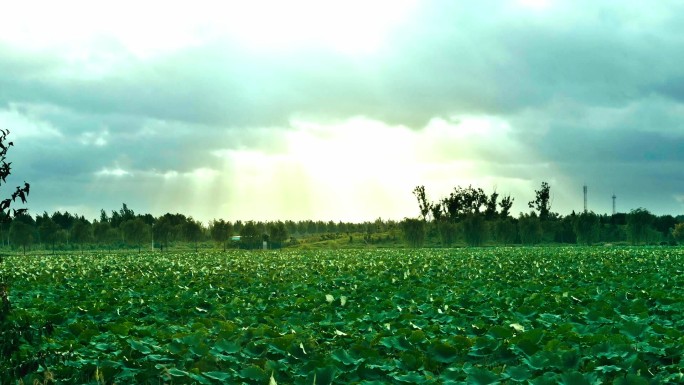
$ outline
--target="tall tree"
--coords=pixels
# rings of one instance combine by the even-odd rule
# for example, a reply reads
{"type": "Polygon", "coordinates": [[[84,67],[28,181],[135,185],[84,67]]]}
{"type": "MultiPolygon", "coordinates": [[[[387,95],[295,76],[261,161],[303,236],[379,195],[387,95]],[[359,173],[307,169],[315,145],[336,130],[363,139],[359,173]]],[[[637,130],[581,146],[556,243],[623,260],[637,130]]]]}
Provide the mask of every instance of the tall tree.
{"type": "Polygon", "coordinates": [[[400,224],[404,237],[409,246],[413,248],[417,248],[422,247],[425,241],[425,221],[419,219],[409,218],[405,218],[400,224]]]}
{"type": "Polygon", "coordinates": [[[13,245],[19,246],[23,248],[23,254],[27,253],[26,252],[26,248],[32,245],[35,239],[35,229],[29,222],[28,224],[26,220],[22,220],[22,215],[14,219],[11,224],[9,232],[11,241],[13,245]]]}
{"type": "Polygon", "coordinates": [[[259,233],[258,229],[254,221],[247,221],[242,227],[240,231],[240,241],[241,247],[249,250],[256,249],[260,247],[262,238],[259,233]]]}
{"type": "Polygon", "coordinates": [[[631,211],[627,216],[627,224],[628,236],[632,243],[636,245],[642,243],[644,243],[648,241],[649,232],[656,217],[647,210],[643,208],[639,208],[631,211]]]}
{"type": "Polygon", "coordinates": [[[655,219],[652,224],[654,229],[662,234],[663,237],[666,238],[671,234],[675,226],[678,222],[676,218],[671,215],[664,215],[653,218],[655,219]]]}
{"type": "Polygon", "coordinates": [[[165,248],[167,248],[172,235],[174,225],[171,214],[167,213],[158,219],[155,223],[152,228],[152,233],[154,238],[156,242],[159,242],[161,252],[165,248]]]}
{"type": "Polygon", "coordinates": [[[92,225],[84,218],[80,218],[75,221],[71,230],[71,237],[72,241],[78,244],[83,254],[84,244],[93,241],[93,236],[92,225]]]}
{"type": "Polygon", "coordinates": [[[45,213],[46,218],[43,219],[38,229],[39,234],[41,239],[46,245],[49,244],[52,246],[52,251],[54,255],[55,249],[55,244],[57,240],[57,234],[60,229],[58,225],[49,217],[47,217],[47,213],[45,213]]]}
{"type": "MultiPolygon", "coordinates": [[[[110,243],[111,239],[110,240],[111,231],[113,230],[110,224],[107,220],[105,214],[105,218],[101,217],[100,221],[95,221],[92,226],[93,226],[93,234],[95,242],[101,245],[106,245],[110,243]]],[[[106,213],[102,209],[102,213],[106,213]]]]}
{"type": "Polygon", "coordinates": [[[535,199],[528,203],[529,208],[537,210],[539,219],[543,221],[548,219],[549,217],[551,207],[550,202],[550,185],[546,182],[542,182],[540,190],[535,190],[535,199]]]}
{"type": "Polygon", "coordinates": [[[431,206],[431,212],[434,222],[438,222],[442,219],[443,215],[443,207],[442,203],[437,203],[432,205],[431,206]]]}
{"type": "Polygon", "coordinates": [[[151,233],[150,226],[144,222],[142,218],[137,218],[133,219],[130,219],[122,223],[120,227],[124,234],[127,243],[134,246],[137,246],[139,254],[141,251],[142,246],[145,242],[149,242],[151,239],[151,233]]]}
{"type": "Polygon", "coordinates": [[[427,217],[430,213],[432,204],[428,202],[425,190],[425,187],[422,185],[417,187],[413,190],[413,194],[416,196],[418,203],[420,212],[422,217],[424,221],[427,221],[427,217]]]}
{"type": "Polygon", "coordinates": [[[224,251],[226,250],[226,246],[227,242],[230,238],[232,233],[232,224],[222,219],[211,221],[209,226],[209,230],[212,240],[221,246],[222,246],[224,251]]]}
{"type": "Polygon", "coordinates": [[[514,243],[517,237],[517,228],[512,218],[503,217],[495,221],[493,232],[494,237],[497,242],[502,244],[507,245],[514,243]]]}
{"type": "Polygon", "coordinates": [[[483,215],[478,213],[473,213],[466,216],[462,223],[463,225],[463,232],[466,243],[470,246],[480,246],[484,243],[485,239],[486,229],[486,224],[483,215]]]}
{"type": "Polygon", "coordinates": [[[491,220],[495,219],[498,215],[497,210],[497,202],[499,195],[496,191],[494,191],[487,200],[486,206],[485,209],[485,216],[487,220],[491,220]]]}
{"type": "Polygon", "coordinates": [[[443,247],[451,247],[456,240],[458,231],[458,224],[444,219],[434,220],[433,224],[436,228],[443,247]]]}
{"type": "Polygon", "coordinates": [[[590,210],[589,212],[583,212],[575,217],[574,224],[574,230],[577,238],[577,242],[591,245],[599,240],[599,233],[600,229],[599,216],[590,210]]]}
{"type": "Polygon", "coordinates": [[[514,198],[513,199],[510,195],[506,195],[508,196],[503,197],[501,201],[499,202],[499,206],[501,210],[500,212],[500,216],[501,218],[505,218],[509,217],[510,214],[510,210],[513,204],[514,198]]]}
{"type": "MultiPolygon", "coordinates": [[[[127,221],[135,219],[135,215],[134,211],[128,208],[126,203],[122,203],[122,208],[118,211],[112,211],[112,216],[110,220],[112,227],[119,227],[123,223],[127,221]]],[[[101,215],[102,217],[102,212],[101,215]]]]}
{"type": "Polygon", "coordinates": [[[540,219],[534,211],[529,214],[521,214],[518,220],[518,228],[520,239],[523,244],[536,244],[540,242],[543,234],[540,219]]]}
{"type": "Polygon", "coordinates": [[[281,220],[276,222],[271,222],[268,227],[269,233],[269,239],[271,242],[273,248],[277,249],[281,248],[286,240],[288,235],[287,230],[285,225],[281,220]]]}
{"type": "Polygon", "coordinates": [[[183,233],[185,237],[185,240],[189,242],[194,243],[196,253],[198,250],[198,243],[202,236],[202,225],[198,222],[192,219],[193,218],[189,218],[183,226],[183,233]]]}
{"type": "Polygon", "coordinates": [[[68,211],[62,214],[60,211],[57,211],[52,214],[51,218],[56,224],[60,226],[60,228],[68,231],[72,228],[74,223],[78,218],[68,212],[68,211]]]}

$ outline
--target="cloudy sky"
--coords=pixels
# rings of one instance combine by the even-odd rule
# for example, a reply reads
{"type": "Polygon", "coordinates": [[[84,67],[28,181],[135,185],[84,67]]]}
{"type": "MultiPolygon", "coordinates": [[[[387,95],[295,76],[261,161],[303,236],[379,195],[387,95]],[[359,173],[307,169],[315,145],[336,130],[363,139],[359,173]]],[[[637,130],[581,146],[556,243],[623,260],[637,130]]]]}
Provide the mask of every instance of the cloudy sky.
{"type": "Polygon", "coordinates": [[[589,185],[589,208],[600,213],[611,212],[611,194],[616,193],[618,212],[643,207],[657,213],[684,214],[684,33],[684,3],[677,0],[646,1],[524,0],[461,2],[449,0],[312,0],[220,2],[117,1],[104,5],[90,1],[47,2],[28,0],[5,3],[0,18],[0,128],[10,129],[15,146],[8,154],[15,170],[8,187],[26,180],[32,184],[29,208],[34,213],[69,210],[95,219],[100,209],[117,210],[124,201],[137,213],[181,212],[199,219],[310,219],[358,221],[418,215],[412,190],[424,184],[431,199],[443,198],[455,185],[471,185],[515,196],[514,214],[524,210],[543,180],[552,186],[553,210],[563,214],[582,209],[582,184],[589,185]]]}

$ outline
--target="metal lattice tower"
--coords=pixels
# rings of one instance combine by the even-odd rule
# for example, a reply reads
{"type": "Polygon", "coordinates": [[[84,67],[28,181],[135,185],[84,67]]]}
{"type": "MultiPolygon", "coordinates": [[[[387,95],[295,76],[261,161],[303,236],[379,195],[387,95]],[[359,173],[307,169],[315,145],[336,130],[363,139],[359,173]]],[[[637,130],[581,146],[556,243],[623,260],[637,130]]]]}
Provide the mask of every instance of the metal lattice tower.
{"type": "Polygon", "coordinates": [[[612,196],[612,214],[615,215],[616,213],[616,196],[614,193],[612,196]]]}
{"type": "Polygon", "coordinates": [[[587,196],[588,188],[586,184],[583,186],[584,198],[584,211],[586,214],[587,210],[587,196]]]}

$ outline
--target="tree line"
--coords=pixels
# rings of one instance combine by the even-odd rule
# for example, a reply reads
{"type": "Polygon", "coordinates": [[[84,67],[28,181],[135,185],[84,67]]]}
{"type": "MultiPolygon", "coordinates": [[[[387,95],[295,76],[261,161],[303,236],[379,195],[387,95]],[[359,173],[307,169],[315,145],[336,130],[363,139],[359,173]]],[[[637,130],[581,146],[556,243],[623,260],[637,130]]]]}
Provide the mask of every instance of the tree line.
{"type": "Polygon", "coordinates": [[[57,211],[51,214],[45,212],[35,217],[24,211],[13,217],[0,213],[0,245],[7,247],[18,248],[24,251],[38,245],[48,250],[82,250],[93,247],[110,249],[133,248],[141,249],[153,246],[161,251],[176,243],[190,243],[197,249],[200,243],[213,241],[222,250],[229,248],[260,249],[265,241],[269,248],[278,248],[297,243],[298,238],[320,235],[343,234],[362,233],[365,242],[372,242],[374,234],[381,233],[398,227],[396,222],[379,219],[373,222],[355,223],[305,220],[301,221],[228,221],[221,219],[211,221],[206,225],[190,216],[169,213],[156,217],[150,214],[137,214],[124,203],[120,209],[109,212],[101,209],[100,217],[91,221],[81,215],[57,211]]]}
{"type": "Polygon", "coordinates": [[[657,216],[643,208],[634,209],[628,213],[617,213],[613,215],[599,214],[589,211],[564,216],[551,211],[551,186],[546,182],[542,182],[540,188],[534,191],[534,199],[527,204],[531,211],[527,213],[520,213],[516,219],[510,212],[514,199],[510,195],[502,196],[495,191],[488,195],[481,188],[456,186],[448,196],[434,202],[429,200],[424,186],[417,186],[413,191],[418,204],[419,214],[418,218],[406,218],[400,223],[408,246],[419,247],[427,245],[451,246],[460,241],[470,246],[480,246],[486,242],[505,245],[514,244],[530,245],[544,243],[577,244],[614,243],[621,242],[635,244],[671,244],[684,243],[684,216],[674,217],[670,215],[657,216]]]}

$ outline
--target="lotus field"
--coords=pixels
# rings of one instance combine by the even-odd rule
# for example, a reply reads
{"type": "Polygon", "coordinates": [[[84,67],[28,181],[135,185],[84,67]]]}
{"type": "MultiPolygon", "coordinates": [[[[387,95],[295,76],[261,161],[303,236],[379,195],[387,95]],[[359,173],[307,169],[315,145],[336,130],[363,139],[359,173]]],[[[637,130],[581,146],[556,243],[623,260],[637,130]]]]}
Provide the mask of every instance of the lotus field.
{"type": "Polygon", "coordinates": [[[561,248],[557,247],[429,250],[372,250],[115,254],[8,257],[2,267],[12,283],[13,322],[30,326],[13,361],[0,363],[1,383],[30,383],[157,384],[498,384],[654,384],[683,382],[684,320],[684,248],[561,248]]]}

